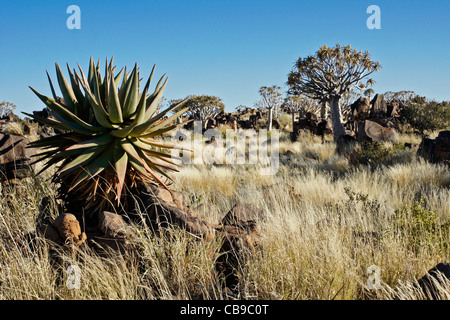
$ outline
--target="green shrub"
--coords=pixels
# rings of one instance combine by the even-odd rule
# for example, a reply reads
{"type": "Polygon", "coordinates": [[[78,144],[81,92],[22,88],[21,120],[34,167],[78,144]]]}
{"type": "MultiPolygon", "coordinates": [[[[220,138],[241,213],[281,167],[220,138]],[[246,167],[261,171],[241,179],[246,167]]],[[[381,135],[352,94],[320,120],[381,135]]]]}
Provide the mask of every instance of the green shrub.
{"type": "Polygon", "coordinates": [[[347,156],[351,165],[356,166],[362,165],[375,169],[383,165],[388,166],[399,163],[410,162],[414,156],[414,152],[405,148],[401,143],[397,143],[390,145],[374,142],[363,142],[360,146],[356,148],[347,156]]]}
{"type": "Polygon", "coordinates": [[[416,251],[423,247],[428,248],[433,248],[449,249],[449,230],[450,222],[441,223],[437,214],[425,206],[425,201],[423,197],[421,200],[416,202],[411,206],[405,205],[400,209],[396,210],[393,219],[393,226],[400,236],[406,237],[407,245],[411,247],[412,250],[416,251]]]}
{"type": "Polygon", "coordinates": [[[401,112],[401,117],[404,123],[409,125],[423,135],[425,131],[432,132],[430,131],[445,129],[450,127],[450,102],[443,102],[439,103],[435,101],[427,102],[422,100],[418,101],[417,100],[408,103],[404,106],[401,112]]]}

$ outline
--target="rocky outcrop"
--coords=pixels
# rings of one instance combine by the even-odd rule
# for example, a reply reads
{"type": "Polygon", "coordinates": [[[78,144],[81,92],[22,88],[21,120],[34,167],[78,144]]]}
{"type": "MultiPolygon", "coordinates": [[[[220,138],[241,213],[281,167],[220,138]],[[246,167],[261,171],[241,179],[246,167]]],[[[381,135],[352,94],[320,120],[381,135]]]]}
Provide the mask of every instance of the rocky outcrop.
{"type": "Polygon", "coordinates": [[[371,142],[376,142],[380,143],[385,142],[393,142],[397,141],[397,134],[394,128],[388,128],[381,125],[380,124],[370,120],[365,120],[359,124],[358,133],[357,138],[358,142],[362,142],[366,141],[371,142]]]}
{"type": "Polygon", "coordinates": [[[382,94],[376,94],[372,101],[371,102],[371,106],[370,117],[373,118],[379,117],[381,118],[386,117],[387,113],[387,104],[382,94]]]}
{"type": "Polygon", "coordinates": [[[436,300],[441,298],[439,292],[441,291],[438,287],[444,287],[450,283],[450,263],[440,263],[434,267],[427,272],[427,274],[418,280],[415,286],[420,289],[428,300],[436,300]]]}
{"type": "Polygon", "coordinates": [[[450,165],[450,131],[441,131],[436,139],[431,139],[428,137],[423,137],[418,149],[417,154],[431,162],[436,163],[444,163],[450,165]]]}
{"type": "Polygon", "coordinates": [[[245,267],[248,263],[248,261],[261,247],[260,240],[260,236],[257,230],[257,221],[265,218],[264,212],[260,209],[252,205],[238,203],[226,214],[221,223],[221,225],[216,227],[216,231],[223,236],[223,243],[220,249],[218,259],[216,260],[215,269],[222,278],[224,286],[232,291],[235,290],[239,283],[239,278],[242,272],[245,272],[245,267]]]}
{"type": "Polygon", "coordinates": [[[25,178],[32,175],[34,167],[31,165],[32,161],[31,157],[36,153],[34,148],[28,148],[29,141],[25,137],[0,133],[0,181],[5,180],[25,178]]]}

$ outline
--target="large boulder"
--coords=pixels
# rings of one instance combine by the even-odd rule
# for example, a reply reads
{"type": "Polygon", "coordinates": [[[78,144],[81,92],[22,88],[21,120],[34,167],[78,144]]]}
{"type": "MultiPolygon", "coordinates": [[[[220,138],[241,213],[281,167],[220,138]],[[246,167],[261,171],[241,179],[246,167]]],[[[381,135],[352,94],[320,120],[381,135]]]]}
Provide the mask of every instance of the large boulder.
{"type": "Polygon", "coordinates": [[[257,230],[257,222],[265,218],[264,212],[260,209],[252,205],[248,204],[238,203],[224,217],[220,226],[216,226],[216,231],[223,236],[223,240],[222,245],[219,251],[220,254],[215,263],[215,268],[219,275],[223,278],[225,287],[233,290],[239,285],[239,279],[245,271],[245,267],[248,263],[249,259],[261,248],[260,236],[257,230]]]}
{"type": "Polygon", "coordinates": [[[157,231],[170,225],[179,227],[197,236],[208,240],[212,239],[215,233],[214,229],[209,224],[195,216],[189,208],[185,207],[183,202],[180,198],[179,194],[172,195],[174,192],[153,184],[146,186],[146,190],[142,190],[140,196],[141,208],[140,210],[145,214],[146,222],[153,230],[157,231]]]}
{"type": "Polygon", "coordinates": [[[371,109],[370,116],[373,117],[385,117],[387,114],[387,104],[382,94],[377,94],[373,99],[371,102],[372,107],[371,109]]]}
{"type": "Polygon", "coordinates": [[[53,223],[53,227],[57,230],[65,245],[66,244],[71,244],[76,246],[80,246],[87,238],[85,233],[81,231],[80,225],[78,221],[74,215],[69,213],[64,213],[57,217],[53,223]]]}
{"type": "Polygon", "coordinates": [[[441,131],[436,139],[431,139],[427,136],[423,137],[421,142],[419,146],[417,154],[422,157],[432,162],[437,163],[445,163],[450,164],[450,131],[441,131]]]}
{"type": "Polygon", "coordinates": [[[31,157],[36,153],[34,148],[27,148],[29,143],[27,139],[22,136],[11,135],[9,134],[0,133],[0,180],[18,179],[30,176],[34,168],[31,164],[32,160],[31,157]]]}
{"type": "Polygon", "coordinates": [[[371,108],[370,102],[369,98],[360,97],[360,98],[355,101],[351,106],[351,109],[353,120],[357,121],[361,121],[367,119],[369,116],[371,108]]]}
{"type": "Polygon", "coordinates": [[[438,136],[435,140],[435,161],[437,162],[450,161],[450,131],[441,131],[438,136]]]}
{"type": "Polygon", "coordinates": [[[450,285],[450,263],[440,263],[428,271],[426,275],[419,279],[416,284],[416,287],[419,287],[427,299],[432,300],[430,299],[436,300],[440,298],[439,291],[439,287],[445,287],[446,283],[450,285]]]}
{"type": "Polygon", "coordinates": [[[357,138],[359,143],[365,141],[382,143],[383,142],[396,142],[398,137],[396,131],[392,128],[387,128],[373,121],[368,120],[364,120],[364,121],[360,123],[358,130],[358,134],[357,138]]]}

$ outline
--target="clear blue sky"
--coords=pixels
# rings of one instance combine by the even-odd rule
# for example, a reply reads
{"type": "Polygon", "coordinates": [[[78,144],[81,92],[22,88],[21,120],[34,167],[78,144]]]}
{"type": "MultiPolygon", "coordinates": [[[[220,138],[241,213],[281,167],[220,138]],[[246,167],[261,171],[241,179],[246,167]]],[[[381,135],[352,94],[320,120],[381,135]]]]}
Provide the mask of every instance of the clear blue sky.
{"type": "Polygon", "coordinates": [[[51,95],[45,73],[46,69],[56,82],[54,62],[64,65],[67,61],[73,69],[78,61],[85,70],[91,56],[104,62],[106,56],[114,56],[116,65],[120,68],[126,65],[132,67],[136,61],[141,69],[141,76],[148,75],[153,65],[157,65],[157,75],[168,74],[170,78],[165,95],[167,99],[184,97],[189,94],[207,94],[221,97],[229,112],[240,104],[250,106],[258,99],[258,87],[265,85],[284,85],[295,60],[313,53],[322,45],[348,44],[359,50],[369,50],[373,59],[381,62],[383,69],[373,77],[377,82],[374,88],[376,92],[413,90],[422,95],[438,100],[450,100],[450,0],[423,1],[361,0],[271,0],[184,0],[116,1],[54,0],[48,1],[0,0],[0,99],[15,103],[19,111],[41,110],[44,106],[27,86],[31,85],[43,94],[51,95]],[[70,30],[66,27],[67,7],[73,3],[81,8],[81,30],[70,30]],[[381,8],[381,30],[370,30],[366,27],[367,7],[373,4],[381,8]]]}

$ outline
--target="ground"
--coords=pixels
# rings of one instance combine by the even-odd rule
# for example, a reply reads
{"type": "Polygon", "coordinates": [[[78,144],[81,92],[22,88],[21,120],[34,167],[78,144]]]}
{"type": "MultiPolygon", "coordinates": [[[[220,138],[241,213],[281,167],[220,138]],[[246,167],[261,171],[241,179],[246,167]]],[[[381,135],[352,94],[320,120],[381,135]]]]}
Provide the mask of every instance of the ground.
{"type": "MultiPolygon", "coordinates": [[[[320,138],[308,136],[299,142],[290,142],[285,135],[280,138],[280,167],[276,175],[262,176],[257,166],[217,166],[195,165],[186,166],[173,176],[176,183],[170,187],[182,192],[186,202],[199,217],[211,223],[218,223],[233,205],[238,202],[254,204],[265,212],[265,218],[257,222],[263,249],[254,255],[247,265],[243,266],[237,296],[242,299],[389,299],[397,297],[404,299],[418,299],[423,298],[412,283],[440,262],[449,262],[450,174],[448,167],[428,163],[416,157],[414,150],[405,149],[397,150],[386,163],[375,166],[355,166],[343,155],[336,154],[334,145],[329,136],[323,145],[320,138]],[[380,270],[379,288],[371,286],[374,274],[369,272],[374,268],[380,270]]],[[[122,258],[106,258],[97,256],[88,250],[81,250],[77,256],[64,255],[63,268],[56,269],[45,244],[24,246],[27,233],[35,229],[40,200],[45,196],[53,196],[56,188],[43,176],[25,180],[14,186],[3,185],[0,203],[0,299],[227,299],[214,272],[214,261],[218,254],[219,240],[200,241],[180,230],[172,229],[169,238],[159,238],[141,226],[134,225],[140,257],[140,263],[134,263],[122,258]],[[68,289],[67,282],[70,277],[65,268],[76,264],[81,270],[81,284],[79,289],[68,289]]],[[[417,142],[417,136],[401,136],[401,142],[417,142]]],[[[441,290],[443,297],[449,298],[449,287],[441,290]]]]}

